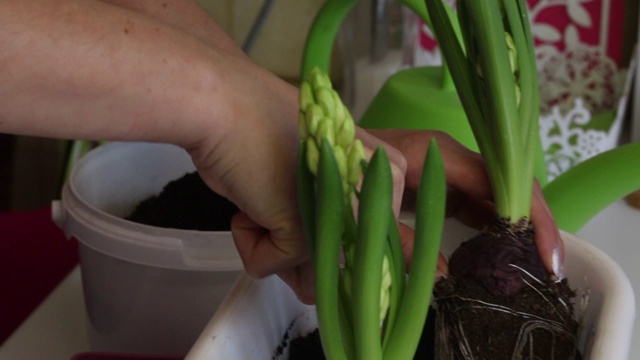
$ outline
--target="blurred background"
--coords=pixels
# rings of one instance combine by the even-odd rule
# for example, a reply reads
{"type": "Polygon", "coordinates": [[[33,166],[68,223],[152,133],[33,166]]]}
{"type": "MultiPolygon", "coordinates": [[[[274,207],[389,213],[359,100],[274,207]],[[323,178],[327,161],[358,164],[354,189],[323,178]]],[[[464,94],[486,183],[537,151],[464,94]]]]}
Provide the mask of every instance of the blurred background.
{"type": "MultiPolygon", "coordinates": [[[[295,85],[299,82],[300,64],[306,36],[314,16],[324,1],[320,0],[228,0],[208,1],[198,1],[238,44],[244,48],[255,62],[295,85]]],[[[333,53],[332,77],[337,88],[341,91],[346,103],[354,107],[356,95],[362,98],[362,94],[355,94],[355,71],[363,73],[381,71],[384,79],[389,67],[411,66],[415,59],[404,56],[390,65],[381,60],[381,50],[405,48],[415,34],[416,28],[408,25],[397,1],[387,0],[378,1],[364,0],[358,3],[345,22],[339,34],[333,53]],[[376,9],[384,9],[385,15],[382,25],[374,21],[376,9]],[[367,65],[363,65],[362,58],[367,59],[367,65]]],[[[58,192],[61,187],[64,160],[67,156],[69,141],[0,134],[0,211],[30,209],[48,205],[52,199],[58,198],[58,192]]],[[[622,62],[628,64],[637,37],[638,11],[638,1],[626,0],[625,4],[624,19],[613,19],[624,23],[624,40],[622,62]]],[[[628,124],[622,135],[628,135],[628,124]]]]}

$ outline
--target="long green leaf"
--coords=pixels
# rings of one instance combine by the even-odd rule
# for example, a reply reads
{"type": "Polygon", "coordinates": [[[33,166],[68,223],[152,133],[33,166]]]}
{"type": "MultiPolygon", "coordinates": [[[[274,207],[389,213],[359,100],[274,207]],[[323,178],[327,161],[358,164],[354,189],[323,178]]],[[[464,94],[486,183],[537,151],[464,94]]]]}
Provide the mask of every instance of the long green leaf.
{"type": "Polygon", "coordinates": [[[338,31],[345,17],[357,2],[357,0],[327,0],[317,14],[310,29],[306,42],[303,54],[301,79],[305,79],[313,67],[318,66],[324,73],[329,73],[333,45],[338,31]]]}
{"type": "Polygon", "coordinates": [[[358,231],[356,241],[356,255],[354,269],[353,300],[353,315],[355,350],[355,358],[363,360],[377,360],[382,359],[381,340],[379,317],[380,309],[380,291],[382,266],[385,244],[389,229],[388,214],[392,207],[392,195],[393,185],[388,157],[383,148],[378,148],[374,154],[366,170],[362,184],[360,196],[358,219],[358,231]]]}
{"type": "Polygon", "coordinates": [[[408,282],[398,316],[397,324],[384,354],[385,359],[393,360],[412,359],[421,336],[427,314],[434,282],[440,246],[445,215],[446,195],[446,183],[443,160],[436,142],[432,140],[430,144],[422,174],[419,188],[416,215],[416,225],[413,252],[408,282]]]}
{"type": "MultiPolygon", "coordinates": [[[[492,179],[495,201],[503,203],[507,201],[507,195],[499,189],[505,189],[504,180],[500,174],[499,162],[492,144],[492,138],[488,128],[484,124],[485,120],[482,109],[483,105],[480,100],[482,89],[478,89],[475,82],[477,68],[468,60],[460,44],[457,40],[442,0],[426,0],[427,7],[430,14],[434,32],[439,40],[439,45],[442,52],[444,61],[448,64],[460,98],[466,113],[479,148],[485,160],[489,173],[493,174],[492,179]]],[[[461,29],[464,44],[470,44],[472,36],[468,27],[464,25],[461,29]]],[[[464,12],[458,10],[459,24],[466,24],[470,21],[464,12]]]]}
{"type": "Polygon", "coordinates": [[[345,218],[345,229],[342,240],[343,254],[345,258],[344,267],[338,284],[340,295],[341,315],[343,331],[343,341],[348,358],[352,359],[355,353],[354,344],[354,336],[352,320],[353,316],[352,299],[353,295],[353,258],[355,250],[355,242],[357,230],[357,226],[354,215],[353,205],[350,201],[345,204],[344,220],[345,218]]]}
{"type": "Polygon", "coordinates": [[[535,165],[543,163],[539,151],[540,145],[537,124],[538,120],[537,107],[537,72],[533,53],[531,33],[522,0],[458,0],[458,16],[466,52],[458,48],[453,38],[451,27],[443,11],[444,6],[441,0],[426,0],[434,29],[445,60],[450,66],[455,84],[473,130],[479,148],[484,158],[491,181],[496,209],[499,216],[515,222],[529,215],[534,172],[546,177],[546,171],[535,165]],[[518,60],[516,69],[512,69],[506,39],[507,31],[513,39],[518,60]],[[523,91],[522,106],[518,102],[518,90],[523,91]]]}
{"type": "Polygon", "coordinates": [[[578,231],[594,216],[613,202],[640,188],[640,141],[632,144],[627,144],[597,155],[573,167],[550,182],[543,190],[546,199],[559,227],[564,230],[573,233],[578,231]]]}
{"type": "Polygon", "coordinates": [[[347,359],[342,334],[343,329],[340,318],[336,314],[340,306],[338,287],[339,273],[340,241],[344,228],[344,207],[342,183],[339,173],[338,166],[331,147],[327,140],[323,139],[320,154],[317,176],[317,198],[316,207],[315,250],[314,264],[316,280],[316,306],[319,329],[323,347],[328,359],[347,359]]]}
{"type": "Polygon", "coordinates": [[[497,190],[506,192],[507,203],[496,202],[497,213],[504,217],[510,217],[516,223],[520,218],[528,216],[530,209],[522,205],[522,198],[531,198],[531,192],[521,188],[522,172],[527,166],[521,134],[519,130],[521,123],[518,113],[513,74],[510,66],[505,39],[505,30],[503,26],[500,4],[496,1],[463,1],[461,9],[466,9],[468,15],[471,20],[477,44],[478,63],[482,70],[482,82],[478,82],[484,90],[488,112],[484,114],[485,124],[492,135],[492,142],[499,161],[505,188],[497,190]]]}
{"type": "Polygon", "coordinates": [[[385,250],[385,255],[388,259],[390,263],[390,268],[392,279],[390,307],[384,331],[383,346],[383,350],[386,346],[396,325],[397,316],[405,289],[406,273],[406,268],[400,235],[396,218],[392,211],[389,211],[389,235],[387,239],[387,246],[385,250]]]}
{"type": "MultiPolygon", "coordinates": [[[[401,0],[401,3],[406,6],[418,15],[425,23],[429,28],[433,28],[429,14],[424,0],[401,0]]],[[[457,37],[459,42],[461,42],[462,38],[460,34],[460,27],[456,19],[456,15],[454,11],[450,6],[446,5],[444,8],[452,25],[453,30],[457,37]]],[[[442,89],[453,89],[453,85],[450,72],[445,62],[442,66],[442,84],[441,82],[442,89]]]]}
{"type": "MultiPolygon", "coordinates": [[[[433,26],[434,31],[439,41],[439,45],[444,55],[445,60],[450,69],[455,84],[470,121],[477,121],[483,118],[477,100],[473,96],[474,90],[470,72],[466,62],[465,52],[461,46],[460,42],[452,25],[445,7],[441,0],[427,0],[426,2],[433,26]]],[[[475,137],[487,138],[483,131],[475,137]]]]}
{"type": "MultiPolygon", "coordinates": [[[[504,6],[507,18],[510,25],[509,30],[514,40],[518,57],[518,75],[521,97],[519,108],[520,129],[525,158],[524,163],[525,170],[521,172],[521,187],[523,193],[530,193],[533,188],[534,174],[536,174],[542,186],[546,185],[546,171],[541,171],[539,166],[542,161],[542,169],[546,169],[544,162],[544,155],[541,151],[541,140],[539,132],[539,97],[536,61],[532,36],[527,13],[526,3],[522,0],[512,1],[504,1],[504,6]]],[[[522,197],[523,209],[529,209],[531,205],[531,196],[522,197]]]]}
{"type": "MultiPolygon", "coordinates": [[[[461,101],[466,113],[476,140],[487,162],[491,163],[496,156],[491,148],[486,145],[490,143],[490,135],[488,131],[482,124],[484,122],[483,115],[476,88],[473,82],[475,68],[471,68],[468,63],[465,53],[455,33],[446,10],[446,5],[440,0],[427,0],[426,2],[433,26],[433,29],[439,41],[439,45],[444,59],[451,70],[451,74],[458,92],[461,101]]],[[[459,13],[460,18],[458,23],[463,23],[467,21],[462,13],[459,13]]],[[[468,35],[463,33],[462,36],[466,44],[468,35]]],[[[464,26],[462,30],[467,29],[464,26]]]]}
{"type": "Polygon", "coordinates": [[[300,141],[297,163],[297,186],[298,204],[305,234],[310,258],[313,259],[315,251],[315,243],[314,239],[315,235],[315,180],[313,175],[308,168],[306,160],[306,142],[300,141]]]}

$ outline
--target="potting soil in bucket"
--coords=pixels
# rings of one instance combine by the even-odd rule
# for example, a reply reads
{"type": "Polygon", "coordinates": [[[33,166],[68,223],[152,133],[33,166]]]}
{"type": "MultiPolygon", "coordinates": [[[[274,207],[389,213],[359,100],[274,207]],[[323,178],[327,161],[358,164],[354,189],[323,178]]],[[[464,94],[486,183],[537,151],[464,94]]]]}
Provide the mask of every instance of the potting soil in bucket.
{"type": "Polygon", "coordinates": [[[125,220],[141,202],[162,193],[166,185],[196,170],[185,150],[172,145],[144,143],[110,143],[92,151],[79,161],[63,190],[61,201],[55,201],[53,205],[53,219],[69,237],[77,238],[80,248],[80,261],[84,294],[89,322],[88,326],[92,350],[126,353],[165,354],[182,356],[186,354],[233,284],[243,266],[229,231],[199,231],[151,226],[125,220]]]}

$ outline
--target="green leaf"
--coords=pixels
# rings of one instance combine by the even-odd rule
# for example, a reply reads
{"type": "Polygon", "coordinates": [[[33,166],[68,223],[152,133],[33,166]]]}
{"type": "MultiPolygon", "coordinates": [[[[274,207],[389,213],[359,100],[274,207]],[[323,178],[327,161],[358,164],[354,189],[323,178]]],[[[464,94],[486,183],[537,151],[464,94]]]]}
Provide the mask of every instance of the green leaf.
{"type": "Polygon", "coordinates": [[[389,212],[389,235],[387,239],[387,245],[385,251],[385,255],[390,263],[392,279],[390,306],[384,329],[383,346],[383,350],[387,346],[397,322],[396,320],[405,289],[406,273],[406,267],[398,225],[397,221],[393,212],[389,212]]]}
{"type": "Polygon", "coordinates": [[[574,166],[556,178],[543,189],[545,197],[559,227],[568,232],[575,233],[592,218],[613,202],[640,188],[640,142],[627,144],[599,154],[574,166]]]}
{"type": "Polygon", "coordinates": [[[412,359],[418,345],[427,314],[432,292],[439,253],[445,215],[446,195],[446,181],[443,160],[436,142],[432,140],[429,147],[419,185],[414,245],[408,283],[403,297],[394,331],[384,354],[385,359],[412,359]]]}
{"type": "Polygon", "coordinates": [[[456,42],[451,23],[447,18],[442,0],[427,0],[427,5],[436,35],[445,60],[451,69],[452,76],[485,162],[492,186],[498,216],[516,222],[529,215],[534,172],[544,175],[545,172],[535,168],[536,160],[540,160],[537,103],[537,73],[531,35],[526,15],[526,8],[523,0],[458,0],[458,21],[464,41],[464,49],[456,42]],[[512,68],[510,59],[514,59],[507,46],[508,34],[513,40],[518,65],[512,68]]]}
{"type": "Polygon", "coordinates": [[[347,359],[342,333],[344,329],[339,316],[336,316],[336,311],[341,307],[337,285],[339,280],[340,241],[344,230],[344,208],[342,182],[331,146],[326,139],[322,142],[317,177],[316,219],[315,234],[315,249],[314,264],[316,279],[316,307],[319,329],[323,347],[326,355],[330,359],[347,359]]]}
{"type": "Polygon", "coordinates": [[[351,9],[357,2],[357,0],[327,0],[319,11],[314,20],[309,32],[303,53],[302,68],[302,79],[305,79],[309,73],[316,66],[325,73],[329,73],[329,69],[331,61],[331,54],[337,33],[344,19],[351,9]]]}
{"type": "Polygon", "coordinates": [[[300,141],[299,150],[297,161],[297,186],[298,204],[302,220],[303,227],[307,241],[309,254],[312,259],[315,252],[315,192],[314,177],[307,165],[306,145],[306,141],[300,141]]]}
{"type": "Polygon", "coordinates": [[[385,245],[389,229],[388,215],[392,208],[392,195],[393,185],[389,160],[383,148],[378,148],[374,154],[366,170],[359,198],[358,229],[356,241],[356,255],[354,269],[353,298],[353,323],[355,338],[355,359],[374,360],[382,359],[380,325],[379,321],[381,273],[385,245]]]}

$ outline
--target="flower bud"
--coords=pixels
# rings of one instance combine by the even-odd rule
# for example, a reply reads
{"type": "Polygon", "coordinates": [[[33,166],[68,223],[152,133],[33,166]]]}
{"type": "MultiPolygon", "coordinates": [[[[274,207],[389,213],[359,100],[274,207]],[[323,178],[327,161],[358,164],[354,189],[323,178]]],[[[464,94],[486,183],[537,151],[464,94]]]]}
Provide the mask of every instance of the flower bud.
{"type": "Polygon", "coordinates": [[[320,87],[327,88],[332,88],[331,80],[330,80],[329,76],[317,67],[314,67],[310,72],[306,80],[313,86],[311,87],[315,90],[320,87]]]}
{"type": "Polygon", "coordinates": [[[317,104],[321,107],[325,115],[333,119],[335,118],[336,114],[336,104],[334,100],[333,94],[333,90],[329,88],[323,88],[319,88],[315,90],[314,94],[316,99],[317,104]]]}
{"type": "Polygon", "coordinates": [[[380,323],[383,323],[389,308],[390,298],[390,289],[392,285],[392,279],[390,271],[390,267],[389,262],[387,256],[384,256],[382,266],[382,275],[380,299],[380,323]]]}
{"type": "Polygon", "coordinates": [[[327,139],[327,140],[332,148],[334,147],[336,142],[335,139],[335,133],[333,130],[333,121],[327,117],[323,117],[320,121],[318,125],[317,131],[315,133],[315,139],[317,144],[321,144],[323,139],[327,139]]]}
{"type": "Polygon", "coordinates": [[[334,120],[335,120],[336,132],[340,130],[339,129],[345,121],[348,110],[342,102],[338,94],[335,90],[332,90],[332,94],[334,99],[335,109],[334,108],[335,113],[334,120]]]}
{"type": "Polygon", "coordinates": [[[314,136],[318,128],[319,123],[324,116],[324,113],[319,105],[315,104],[310,104],[305,111],[305,119],[307,128],[309,132],[310,136],[314,136]]]}
{"type": "Polygon", "coordinates": [[[301,84],[300,88],[299,103],[300,109],[306,109],[309,105],[314,103],[316,101],[315,100],[312,87],[310,83],[306,81],[305,81],[301,84]]]}
{"type": "Polygon", "coordinates": [[[518,60],[518,56],[515,43],[510,33],[506,32],[505,33],[505,37],[508,50],[508,55],[511,69],[514,74],[516,74],[519,70],[518,60]]]}
{"type": "Polygon", "coordinates": [[[340,174],[341,178],[344,179],[346,178],[348,169],[347,160],[347,158],[343,149],[343,148],[336,146],[337,147],[333,147],[334,156],[336,160],[340,174]]]}
{"type": "Polygon", "coordinates": [[[308,138],[306,141],[306,157],[307,165],[310,171],[315,175],[317,174],[318,165],[319,161],[319,150],[313,138],[308,138]]]}
{"type": "Polygon", "coordinates": [[[351,145],[354,139],[355,135],[355,123],[351,120],[349,116],[342,124],[341,128],[337,130],[336,138],[338,146],[342,147],[347,148],[351,145]]]}

